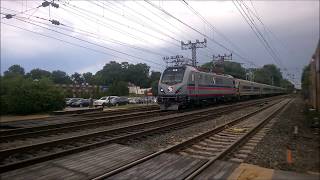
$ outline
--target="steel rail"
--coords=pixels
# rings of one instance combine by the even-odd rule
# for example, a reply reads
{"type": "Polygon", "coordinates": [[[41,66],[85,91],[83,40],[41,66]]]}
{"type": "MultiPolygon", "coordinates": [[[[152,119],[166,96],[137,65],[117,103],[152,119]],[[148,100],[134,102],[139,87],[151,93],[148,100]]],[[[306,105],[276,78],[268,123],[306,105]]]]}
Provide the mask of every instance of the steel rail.
{"type": "MultiPolygon", "coordinates": [[[[15,139],[21,138],[25,138],[28,136],[32,135],[36,135],[47,132],[56,132],[60,130],[71,129],[69,130],[76,128],[93,126],[105,124],[110,124],[108,125],[118,122],[124,122],[125,120],[129,120],[137,118],[145,118],[153,116],[157,114],[162,115],[160,110],[150,110],[152,111],[135,112],[126,114],[109,116],[105,117],[91,118],[87,118],[81,119],[78,121],[74,120],[74,121],[62,123],[52,124],[41,126],[30,127],[24,128],[19,128],[5,131],[1,131],[0,134],[2,140],[1,142],[5,141],[9,141],[15,139]]],[[[169,114],[167,113],[162,113],[164,115],[169,114]]]]}
{"type": "MultiPolygon", "coordinates": [[[[122,140],[139,136],[144,136],[148,134],[170,128],[174,128],[180,126],[185,126],[192,123],[199,122],[200,119],[207,118],[215,114],[215,115],[232,111],[236,108],[240,109],[244,107],[244,104],[238,104],[233,106],[235,107],[230,106],[214,108],[210,108],[210,110],[202,111],[194,114],[202,113],[214,110],[216,112],[202,116],[194,117],[190,119],[184,118],[190,116],[190,114],[176,116],[169,119],[165,119],[157,122],[161,122],[162,126],[152,127],[146,130],[142,130],[141,131],[141,127],[146,125],[146,123],[141,123],[135,125],[106,131],[102,132],[97,132],[85,135],[56,140],[48,142],[42,143],[10,149],[0,151],[1,157],[8,156],[15,153],[24,152],[34,149],[34,148],[39,149],[44,146],[45,147],[52,146],[56,146],[60,143],[68,142],[73,141],[84,139],[84,137],[89,137],[93,135],[102,135],[106,133],[118,133],[121,128],[121,133],[128,131],[134,127],[139,130],[140,128],[140,132],[131,133],[113,138],[95,143],[87,144],[83,146],[61,151],[56,153],[48,153],[48,154],[29,159],[11,163],[0,166],[0,172],[4,172],[22,167],[36,163],[48,160],[77,152],[80,152],[92,148],[100,146],[114,142],[118,142],[122,140]],[[172,121],[173,118],[176,121],[179,116],[183,120],[179,122],[172,121]],[[173,123],[169,124],[163,124],[164,121],[173,123]],[[216,111],[220,108],[220,112],[216,111]]],[[[259,101],[255,101],[257,102],[246,103],[246,106],[250,106],[262,103],[259,101]]],[[[151,125],[155,125],[153,124],[157,121],[147,122],[147,124],[151,125]]]]}
{"type": "Polygon", "coordinates": [[[155,157],[161,154],[166,153],[172,152],[185,147],[189,145],[206,137],[210,136],[219,132],[244,120],[255,115],[260,112],[265,110],[275,105],[277,103],[273,103],[256,110],[245,115],[232,120],[228,122],[218,126],[212,130],[210,130],[204,133],[191,138],[184,141],[180,143],[176,144],[157,152],[151,154],[140,159],[127,164],[123,166],[108,172],[95,178],[92,179],[94,180],[103,179],[119,173],[125,170],[143,162],[155,157]]]}
{"type": "Polygon", "coordinates": [[[204,170],[219,159],[223,158],[226,155],[230,152],[236,147],[240,144],[244,143],[244,141],[251,136],[267,123],[269,121],[285,107],[292,101],[290,100],[281,106],[266,117],[255,126],[249,130],[249,131],[244,134],[238,139],[230,145],[224,150],[219,153],[218,154],[218,155],[213,158],[212,158],[200,167],[185,178],[185,180],[190,180],[197,176],[198,175],[204,170]]]}

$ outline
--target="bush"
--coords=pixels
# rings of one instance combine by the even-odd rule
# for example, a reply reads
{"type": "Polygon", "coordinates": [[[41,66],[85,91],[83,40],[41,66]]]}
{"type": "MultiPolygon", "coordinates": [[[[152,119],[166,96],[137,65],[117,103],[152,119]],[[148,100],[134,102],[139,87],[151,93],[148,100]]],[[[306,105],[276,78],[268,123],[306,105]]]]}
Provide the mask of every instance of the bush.
{"type": "Polygon", "coordinates": [[[129,90],[127,85],[128,83],[121,81],[117,82],[114,82],[109,88],[107,92],[108,95],[125,96],[127,96],[129,94],[129,90]]]}
{"type": "Polygon", "coordinates": [[[17,76],[10,78],[2,78],[1,83],[1,114],[27,114],[52,111],[63,109],[65,105],[64,95],[62,91],[54,86],[54,84],[48,79],[41,79],[37,81],[34,81],[30,79],[25,79],[22,77],[17,76]]]}

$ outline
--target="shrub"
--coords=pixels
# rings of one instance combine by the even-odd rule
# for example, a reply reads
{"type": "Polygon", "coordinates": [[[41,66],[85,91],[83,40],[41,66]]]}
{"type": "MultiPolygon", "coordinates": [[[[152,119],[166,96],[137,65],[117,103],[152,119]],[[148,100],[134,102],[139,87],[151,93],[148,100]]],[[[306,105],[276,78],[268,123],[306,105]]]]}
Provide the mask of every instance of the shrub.
{"type": "Polygon", "coordinates": [[[17,76],[12,78],[2,78],[1,83],[1,114],[27,114],[52,111],[63,109],[65,105],[63,92],[59,89],[55,87],[53,83],[48,79],[44,78],[36,81],[29,79],[25,79],[22,77],[17,76]]]}

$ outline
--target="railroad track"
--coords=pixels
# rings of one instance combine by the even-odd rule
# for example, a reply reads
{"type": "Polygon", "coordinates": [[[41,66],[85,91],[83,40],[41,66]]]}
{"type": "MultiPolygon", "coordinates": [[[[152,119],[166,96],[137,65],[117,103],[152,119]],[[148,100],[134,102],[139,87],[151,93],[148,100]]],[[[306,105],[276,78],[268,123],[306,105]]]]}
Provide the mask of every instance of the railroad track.
{"type": "MultiPolygon", "coordinates": [[[[160,132],[181,128],[192,124],[210,119],[217,115],[226,113],[249,106],[253,106],[267,101],[265,100],[257,100],[253,102],[249,102],[237,103],[237,104],[200,110],[196,112],[189,112],[187,113],[174,115],[169,118],[164,118],[157,120],[150,121],[146,123],[141,123],[123,127],[89,133],[71,137],[53,140],[53,141],[27,145],[9,149],[0,150],[1,160],[0,172],[4,172],[36,163],[45,161],[78,152],[105,145],[111,143],[125,141],[129,139],[137,138],[160,132]]],[[[267,100],[271,102],[271,99],[267,100]]]]}
{"type": "Polygon", "coordinates": [[[159,110],[159,106],[157,105],[149,105],[151,106],[134,107],[126,109],[112,110],[105,111],[99,112],[88,112],[80,114],[73,114],[68,116],[73,116],[90,117],[99,117],[103,116],[116,115],[126,113],[138,112],[145,111],[155,110],[159,110]]]}
{"type": "Polygon", "coordinates": [[[274,103],[256,110],[238,118],[234,119],[211,130],[196,136],[191,137],[179,143],[172,145],[167,148],[149,155],[106,173],[98,177],[94,178],[95,180],[107,178],[120,173],[123,171],[157,156],[164,153],[173,153],[208,160],[203,165],[193,172],[192,172],[184,179],[193,179],[212,164],[219,159],[227,159],[233,161],[239,161],[242,157],[237,156],[238,152],[243,152],[244,148],[251,147],[248,143],[251,145],[261,138],[270,125],[264,128],[262,128],[292,100],[286,99],[278,103],[274,103]],[[260,117],[260,120],[253,121],[253,117],[260,117]],[[245,131],[239,130],[241,129],[245,129],[245,131]],[[236,132],[233,130],[238,129],[236,132]]]}
{"type": "Polygon", "coordinates": [[[125,114],[114,115],[105,117],[87,118],[83,118],[69,122],[53,124],[46,125],[42,126],[38,126],[26,128],[18,128],[10,130],[0,131],[0,135],[2,140],[1,143],[13,141],[21,139],[25,139],[40,136],[38,135],[47,136],[56,133],[70,132],[79,130],[112,125],[118,123],[122,123],[130,121],[136,119],[142,119],[150,117],[164,116],[165,115],[171,114],[174,112],[162,112],[159,110],[149,110],[151,111],[133,112],[125,114]]]}
{"type": "Polygon", "coordinates": [[[59,124],[70,122],[87,119],[98,118],[100,117],[105,118],[112,116],[129,114],[137,112],[143,112],[159,110],[159,106],[155,105],[138,107],[131,108],[118,110],[114,110],[99,112],[89,112],[80,114],[58,115],[51,117],[32,119],[17,121],[6,122],[2,122],[0,126],[0,135],[7,135],[12,132],[18,131],[22,128],[26,128],[31,126],[33,127],[38,126],[43,126],[59,124]]]}

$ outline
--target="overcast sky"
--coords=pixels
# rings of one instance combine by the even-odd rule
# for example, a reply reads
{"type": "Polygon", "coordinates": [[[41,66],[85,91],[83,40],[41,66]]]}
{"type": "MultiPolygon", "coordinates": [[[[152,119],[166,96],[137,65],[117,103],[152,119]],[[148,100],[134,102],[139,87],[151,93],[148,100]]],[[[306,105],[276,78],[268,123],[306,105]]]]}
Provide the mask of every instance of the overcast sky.
{"type": "Polygon", "coordinates": [[[239,12],[239,1],[185,1],[190,5],[188,6],[182,1],[150,1],[151,5],[144,1],[108,1],[90,2],[75,0],[66,0],[55,1],[60,8],[48,7],[38,7],[44,1],[1,1],[1,72],[14,64],[19,64],[29,71],[34,68],[39,68],[51,71],[60,69],[70,74],[74,72],[90,72],[94,73],[102,68],[104,64],[112,60],[121,62],[126,61],[132,63],[147,63],[152,70],[163,71],[165,65],[162,59],[163,56],[170,56],[179,54],[191,58],[191,50],[181,50],[180,41],[194,41],[198,38],[201,42],[206,34],[208,41],[207,48],[197,49],[197,59],[200,64],[210,61],[213,54],[221,54],[233,52],[233,61],[240,62],[246,67],[258,67],[271,63],[275,64],[281,68],[284,76],[290,79],[299,87],[302,68],[308,64],[319,40],[319,1],[244,1],[240,6],[250,15],[263,36],[279,58],[273,58],[256,36],[239,12]],[[4,18],[5,14],[16,14],[14,18],[8,19],[4,18]],[[191,8],[201,15],[209,24],[205,22],[193,12],[191,8]],[[54,25],[48,20],[58,20],[62,25],[54,25]],[[172,18],[159,9],[165,10],[177,19],[172,18]],[[217,43],[222,44],[225,48],[220,47],[217,43]],[[183,25],[179,20],[188,25],[183,25]],[[259,21],[263,21],[264,27],[259,21]]]}

